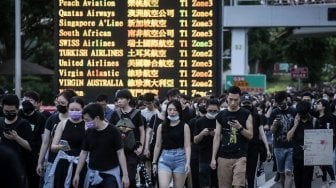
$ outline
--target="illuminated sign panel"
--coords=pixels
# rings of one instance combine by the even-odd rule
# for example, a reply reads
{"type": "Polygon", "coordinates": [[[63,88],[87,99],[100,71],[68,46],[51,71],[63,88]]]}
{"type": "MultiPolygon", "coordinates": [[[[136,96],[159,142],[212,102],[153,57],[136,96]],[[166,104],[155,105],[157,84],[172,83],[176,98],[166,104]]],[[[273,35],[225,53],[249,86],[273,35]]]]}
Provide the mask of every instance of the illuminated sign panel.
{"type": "Polygon", "coordinates": [[[57,84],[59,90],[68,89],[75,89],[79,95],[92,99],[99,93],[106,93],[113,97],[118,89],[129,88],[134,96],[149,92],[164,95],[168,89],[175,87],[180,88],[181,92],[189,95],[204,94],[209,91],[216,92],[217,82],[219,62],[218,51],[218,40],[219,7],[216,0],[124,0],[120,1],[114,0],[55,0],[56,9],[55,32],[56,46],[57,84]]]}

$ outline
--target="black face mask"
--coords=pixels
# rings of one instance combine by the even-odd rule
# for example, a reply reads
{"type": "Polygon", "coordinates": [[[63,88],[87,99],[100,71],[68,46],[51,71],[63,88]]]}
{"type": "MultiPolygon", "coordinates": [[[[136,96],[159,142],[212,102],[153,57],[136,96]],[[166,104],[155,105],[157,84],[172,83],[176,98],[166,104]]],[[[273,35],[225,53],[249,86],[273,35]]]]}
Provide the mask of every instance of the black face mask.
{"type": "Polygon", "coordinates": [[[4,116],[7,120],[11,121],[15,119],[17,115],[17,113],[5,113],[4,116]]]}
{"type": "Polygon", "coordinates": [[[279,106],[280,110],[285,110],[287,105],[286,103],[280,103],[279,106]]]}
{"type": "Polygon", "coordinates": [[[306,120],[307,118],[308,120],[309,115],[307,114],[298,114],[300,115],[300,119],[306,120]]]}
{"type": "Polygon", "coordinates": [[[199,111],[203,114],[207,113],[206,106],[202,106],[204,105],[200,106],[199,107],[199,111]]]}
{"type": "Polygon", "coordinates": [[[31,102],[29,101],[23,101],[22,104],[24,114],[31,114],[35,109],[35,108],[31,102]]]}
{"type": "Polygon", "coordinates": [[[67,112],[67,107],[65,107],[67,106],[57,105],[57,109],[59,113],[63,113],[63,114],[67,112]]]}

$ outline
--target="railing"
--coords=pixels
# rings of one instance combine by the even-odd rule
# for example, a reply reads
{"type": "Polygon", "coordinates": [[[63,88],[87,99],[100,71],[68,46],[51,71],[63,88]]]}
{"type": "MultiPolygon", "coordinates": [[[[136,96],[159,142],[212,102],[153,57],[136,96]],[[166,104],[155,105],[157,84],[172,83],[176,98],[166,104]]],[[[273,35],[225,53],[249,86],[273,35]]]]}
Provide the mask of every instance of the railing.
{"type": "Polygon", "coordinates": [[[224,1],[224,6],[245,6],[252,5],[271,6],[291,6],[308,5],[312,5],[317,4],[315,5],[328,4],[336,4],[336,0],[226,0],[228,1],[224,1]]]}

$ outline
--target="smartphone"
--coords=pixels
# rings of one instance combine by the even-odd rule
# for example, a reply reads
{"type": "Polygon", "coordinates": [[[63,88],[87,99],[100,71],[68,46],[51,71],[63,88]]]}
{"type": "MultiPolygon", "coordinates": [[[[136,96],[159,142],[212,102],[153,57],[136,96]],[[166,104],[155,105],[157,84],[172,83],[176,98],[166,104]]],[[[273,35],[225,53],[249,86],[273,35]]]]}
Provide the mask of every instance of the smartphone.
{"type": "Polygon", "coordinates": [[[9,133],[12,129],[8,127],[6,127],[5,126],[4,131],[6,134],[11,134],[9,133]]]}
{"type": "Polygon", "coordinates": [[[207,128],[209,132],[210,131],[214,131],[216,129],[214,128],[207,128]]]}
{"type": "Polygon", "coordinates": [[[59,143],[60,145],[65,146],[66,146],[66,148],[70,149],[70,146],[67,140],[60,140],[59,143]]]}
{"type": "Polygon", "coordinates": [[[236,118],[231,116],[229,118],[228,116],[228,121],[233,122],[234,122],[235,119],[236,121],[236,118]]]}

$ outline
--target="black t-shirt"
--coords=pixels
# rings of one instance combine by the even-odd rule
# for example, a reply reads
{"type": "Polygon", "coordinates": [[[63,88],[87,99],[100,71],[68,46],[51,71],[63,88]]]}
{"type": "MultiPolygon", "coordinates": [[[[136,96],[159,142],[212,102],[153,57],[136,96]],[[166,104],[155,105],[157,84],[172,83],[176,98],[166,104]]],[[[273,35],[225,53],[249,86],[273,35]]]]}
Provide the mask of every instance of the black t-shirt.
{"type": "Polygon", "coordinates": [[[117,167],[119,164],[117,153],[118,150],[123,148],[122,140],[121,135],[119,131],[116,127],[109,124],[104,130],[88,129],[86,132],[82,148],[85,152],[86,151],[90,152],[89,157],[89,167],[94,170],[105,171],[117,167]]]}
{"type": "Polygon", "coordinates": [[[162,125],[162,130],[161,128],[162,134],[162,149],[171,149],[184,148],[184,127],[185,123],[184,121],[180,121],[176,126],[164,125],[162,125]]]}
{"type": "Polygon", "coordinates": [[[34,138],[32,147],[33,153],[38,154],[42,143],[42,135],[44,131],[44,127],[46,122],[46,119],[44,115],[37,111],[36,111],[30,116],[25,115],[21,109],[19,112],[19,116],[28,121],[29,122],[32,129],[34,138]]]}
{"type": "Polygon", "coordinates": [[[336,131],[335,120],[333,115],[325,115],[319,118],[320,126],[319,128],[322,129],[333,129],[333,148],[335,148],[336,142],[336,137],[335,135],[336,131]]]}
{"type": "MultiPolygon", "coordinates": [[[[49,130],[50,132],[50,146],[57,127],[59,122],[61,121],[59,117],[59,113],[54,113],[48,118],[45,125],[45,129],[49,130]]],[[[51,152],[49,149],[48,156],[48,162],[52,162],[51,163],[55,160],[57,153],[51,152]]]]}
{"type": "Polygon", "coordinates": [[[308,121],[304,122],[300,121],[299,124],[294,133],[293,140],[293,156],[294,158],[303,160],[304,158],[304,151],[302,147],[304,144],[304,130],[309,129],[314,129],[314,126],[315,128],[315,129],[319,127],[319,122],[316,118],[315,122],[315,126],[313,124],[314,121],[312,116],[311,116],[308,121]]]}
{"type": "MultiPolygon", "coordinates": [[[[212,152],[213,140],[213,136],[209,135],[205,136],[204,136],[202,140],[197,144],[199,149],[199,158],[200,162],[210,162],[211,160],[212,152]]],[[[216,119],[209,119],[205,117],[202,117],[198,119],[195,124],[194,136],[196,136],[202,132],[202,130],[206,128],[214,130],[216,127],[216,119]]]]}
{"type": "Polygon", "coordinates": [[[191,143],[191,159],[198,159],[199,157],[199,148],[198,144],[196,144],[194,143],[194,139],[193,134],[196,128],[195,125],[196,127],[196,121],[200,118],[202,117],[199,116],[197,116],[193,118],[189,121],[188,126],[189,124],[189,126],[191,137],[190,135],[191,143]]]}
{"type": "Polygon", "coordinates": [[[16,141],[5,138],[3,133],[5,129],[14,130],[15,130],[20,137],[28,142],[31,146],[33,142],[34,138],[32,130],[30,125],[29,122],[19,117],[18,118],[13,124],[7,124],[4,122],[5,118],[0,118],[0,133],[1,143],[7,146],[12,149],[15,153],[17,153],[20,158],[22,162],[23,165],[24,163],[26,154],[30,152],[24,148],[16,142],[16,141]]]}
{"type": "Polygon", "coordinates": [[[227,109],[220,112],[217,116],[217,120],[221,125],[221,136],[222,134],[218,156],[223,158],[236,159],[241,157],[245,157],[247,154],[248,143],[248,139],[244,137],[241,133],[239,133],[237,129],[231,129],[229,124],[228,123],[229,119],[231,119],[238,120],[241,125],[246,129],[246,122],[250,114],[248,110],[241,108],[239,110],[235,112],[231,112],[227,109]]]}
{"type": "Polygon", "coordinates": [[[277,116],[280,118],[280,122],[278,126],[277,125],[277,130],[273,135],[274,148],[289,148],[293,147],[293,144],[289,141],[287,139],[287,134],[289,130],[293,127],[294,123],[294,119],[296,115],[296,111],[294,108],[290,107],[289,107],[285,110],[281,110],[277,108],[273,110],[270,116],[269,121],[269,125],[271,125],[274,123],[273,122],[277,116]]]}
{"type": "MultiPolygon", "coordinates": [[[[131,119],[130,117],[133,111],[137,109],[132,109],[130,112],[126,113],[121,113],[121,117],[126,118],[130,118],[136,128],[135,127],[134,133],[136,141],[139,142],[140,140],[140,133],[139,128],[142,126],[144,126],[144,123],[143,118],[141,114],[141,111],[138,111],[135,116],[131,119]]],[[[118,115],[117,110],[114,110],[111,116],[110,123],[115,126],[120,119],[118,115]]]]}

